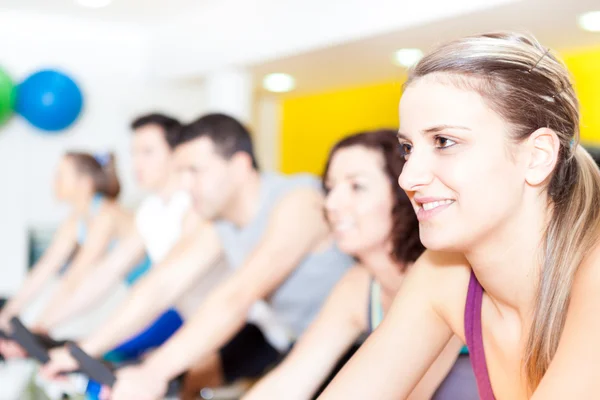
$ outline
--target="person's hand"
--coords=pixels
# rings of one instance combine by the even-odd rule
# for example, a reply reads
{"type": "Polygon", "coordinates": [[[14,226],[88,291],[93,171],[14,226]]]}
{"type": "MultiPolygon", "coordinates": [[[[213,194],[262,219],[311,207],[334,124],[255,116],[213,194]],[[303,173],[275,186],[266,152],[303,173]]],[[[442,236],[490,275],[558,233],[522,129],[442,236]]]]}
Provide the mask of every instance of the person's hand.
{"type": "Polygon", "coordinates": [[[8,339],[0,339],[0,353],[4,358],[8,360],[13,359],[25,358],[29,355],[27,353],[16,341],[8,339]]]}
{"type": "MultiPolygon", "coordinates": [[[[10,360],[8,359],[27,358],[27,352],[15,341],[11,339],[0,339],[0,353],[5,359],[10,360]]],[[[0,314],[0,329],[6,334],[10,336],[12,332],[12,326],[10,322],[12,315],[4,310],[4,312],[0,314]]]]}
{"type": "Polygon", "coordinates": [[[7,313],[8,312],[2,312],[4,313],[0,313],[0,330],[1,330],[7,333],[11,331],[11,326],[10,321],[12,316],[7,313]]]}
{"type": "Polygon", "coordinates": [[[252,400],[275,399],[283,399],[287,397],[298,398],[299,396],[294,393],[290,393],[290,388],[294,388],[293,381],[289,382],[290,379],[293,379],[293,376],[282,374],[276,369],[269,374],[254,385],[249,392],[245,393],[241,400],[252,400]]]}
{"type": "Polygon", "coordinates": [[[112,389],[104,387],[99,398],[103,400],[154,400],[163,398],[167,392],[168,384],[168,379],[164,377],[159,376],[148,368],[141,364],[141,365],[119,369],[116,375],[117,381],[112,389]]]}
{"type": "Polygon", "coordinates": [[[40,324],[35,324],[30,330],[32,333],[45,336],[49,336],[49,331],[44,325],[40,324]]]}
{"type": "Polygon", "coordinates": [[[76,370],[79,366],[76,360],[71,355],[68,349],[63,346],[49,351],[50,361],[43,366],[40,371],[41,374],[44,378],[52,380],[60,379],[60,374],[76,370]]]}

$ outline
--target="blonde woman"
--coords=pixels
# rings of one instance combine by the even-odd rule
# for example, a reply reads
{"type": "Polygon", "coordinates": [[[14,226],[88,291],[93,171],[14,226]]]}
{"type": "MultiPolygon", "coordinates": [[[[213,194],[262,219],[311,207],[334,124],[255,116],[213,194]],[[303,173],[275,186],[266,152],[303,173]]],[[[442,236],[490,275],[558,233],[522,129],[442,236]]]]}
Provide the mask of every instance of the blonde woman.
{"type": "Polygon", "coordinates": [[[598,226],[600,222],[600,173],[594,161],[579,144],[578,102],[567,70],[557,58],[531,36],[512,33],[492,33],[460,39],[444,45],[422,59],[410,74],[400,104],[399,143],[407,161],[398,182],[412,201],[420,223],[420,237],[427,250],[410,271],[380,329],[375,332],[324,393],[320,399],[360,398],[405,399],[453,335],[466,339],[481,399],[591,399],[600,396],[600,374],[596,366],[600,355],[600,321],[597,317],[600,303],[600,249],[598,245],[598,226]]]}

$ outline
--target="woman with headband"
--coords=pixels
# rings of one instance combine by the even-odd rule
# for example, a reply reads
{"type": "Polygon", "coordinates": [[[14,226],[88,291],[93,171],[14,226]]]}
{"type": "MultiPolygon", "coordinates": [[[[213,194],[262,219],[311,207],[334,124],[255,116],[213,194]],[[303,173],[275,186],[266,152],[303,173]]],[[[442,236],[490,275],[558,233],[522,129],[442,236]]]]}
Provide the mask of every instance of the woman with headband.
{"type": "MultiPolygon", "coordinates": [[[[0,329],[9,331],[11,318],[23,312],[45,285],[56,276],[60,278],[55,294],[46,306],[46,311],[65,301],[64,294],[68,292],[63,287],[76,285],[88,271],[88,267],[93,264],[105,253],[116,238],[124,236],[133,226],[132,216],[118,205],[116,199],[120,191],[120,185],[116,172],[113,154],[99,154],[95,155],[79,152],[68,152],[60,160],[54,182],[54,191],[57,199],[69,205],[70,214],[57,230],[49,247],[33,268],[18,293],[10,299],[0,313],[0,329]]],[[[23,351],[15,342],[3,340],[0,344],[0,352],[8,358],[23,356],[23,351]]]]}

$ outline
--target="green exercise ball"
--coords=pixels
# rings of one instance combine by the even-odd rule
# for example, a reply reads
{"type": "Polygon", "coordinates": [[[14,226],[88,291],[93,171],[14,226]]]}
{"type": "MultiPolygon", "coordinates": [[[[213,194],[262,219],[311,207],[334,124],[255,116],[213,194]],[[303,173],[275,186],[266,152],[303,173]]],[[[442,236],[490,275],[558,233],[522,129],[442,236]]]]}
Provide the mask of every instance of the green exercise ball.
{"type": "Polygon", "coordinates": [[[13,112],[15,101],[15,88],[14,84],[12,80],[6,72],[0,67],[0,124],[6,122],[13,112]]]}

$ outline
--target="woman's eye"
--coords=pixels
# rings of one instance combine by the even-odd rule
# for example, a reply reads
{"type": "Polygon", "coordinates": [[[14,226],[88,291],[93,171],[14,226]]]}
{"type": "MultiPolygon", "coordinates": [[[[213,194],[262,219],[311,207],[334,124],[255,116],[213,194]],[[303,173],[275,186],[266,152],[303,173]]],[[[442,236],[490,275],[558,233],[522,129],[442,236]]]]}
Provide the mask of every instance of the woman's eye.
{"type": "Polygon", "coordinates": [[[358,183],[353,183],[352,185],[352,189],[355,191],[360,191],[364,189],[364,186],[358,183]]]}
{"type": "Polygon", "coordinates": [[[437,136],[435,139],[436,148],[445,149],[453,146],[457,143],[451,139],[441,136],[437,136]]]}
{"type": "Polygon", "coordinates": [[[411,145],[408,143],[399,143],[399,150],[402,157],[406,157],[411,153],[412,149],[412,145],[411,145]]]}

